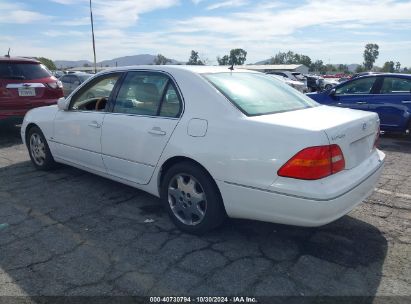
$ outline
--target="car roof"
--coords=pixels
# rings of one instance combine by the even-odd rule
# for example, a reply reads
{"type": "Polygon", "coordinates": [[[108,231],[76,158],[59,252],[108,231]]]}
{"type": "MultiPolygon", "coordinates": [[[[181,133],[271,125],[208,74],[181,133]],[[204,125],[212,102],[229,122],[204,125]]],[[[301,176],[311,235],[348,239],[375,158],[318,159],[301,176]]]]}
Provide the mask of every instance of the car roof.
{"type": "Polygon", "coordinates": [[[397,73],[380,73],[376,74],[371,74],[363,75],[352,79],[362,78],[373,77],[384,77],[389,76],[398,77],[407,78],[411,78],[411,74],[397,73]]]}
{"type": "Polygon", "coordinates": [[[1,56],[0,58],[0,62],[4,62],[19,63],[34,63],[38,64],[41,63],[37,60],[33,58],[21,57],[15,57],[1,56]]]}
{"type": "Polygon", "coordinates": [[[105,70],[103,72],[112,71],[118,71],[137,70],[135,69],[143,70],[162,71],[172,73],[172,72],[185,71],[190,72],[195,74],[214,73],[230,72],[237,73],[243,73],[245,72],[262,74],[259,72],[245,69],[234,66],[234,69],[231,71],[229,66],[201,66],[179,65],[137,65],[135,66],[129,66],[113,68],[105,70]]]}

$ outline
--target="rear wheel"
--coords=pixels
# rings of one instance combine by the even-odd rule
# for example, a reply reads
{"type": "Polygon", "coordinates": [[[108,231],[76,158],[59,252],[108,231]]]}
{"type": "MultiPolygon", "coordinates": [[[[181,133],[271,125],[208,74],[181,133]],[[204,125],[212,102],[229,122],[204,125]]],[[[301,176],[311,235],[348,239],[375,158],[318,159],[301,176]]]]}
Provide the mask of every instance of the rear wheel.
{"type": "Polygon", "coordinates": [[[29,152],[30,157],[33,164],[37,169],[44,170],[49,170],[55,167],[56,164],[50,150],[46,140],[41,130],[37,127],[32,127],[29,131],[27,137],[27,145],[29,152]]]}
{"type": "Polygon", "coordinates": [[[221,225],[225,218],[225,213],[221,196],[217,187],[213,180],[205,170],[199,166],[191,162],[182,162],[173,166],[165,173],[161,187],[161,199],[171,218],[177,227],[186,232],[194,234],[201,234],[211,230],[221,225]]]}

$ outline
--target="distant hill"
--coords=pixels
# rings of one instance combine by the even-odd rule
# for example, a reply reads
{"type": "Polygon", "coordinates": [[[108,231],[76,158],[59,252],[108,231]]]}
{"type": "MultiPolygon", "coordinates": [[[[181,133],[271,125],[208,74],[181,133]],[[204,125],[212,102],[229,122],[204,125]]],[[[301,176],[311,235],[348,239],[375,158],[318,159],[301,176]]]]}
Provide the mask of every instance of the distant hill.
{"type": "MultiPolygon", "coordinates": [[[[126,56],[113,59],[109,60],[105,60],[97,63],[97,65],[105,67],[107,66],[111,67],[115,67],[117,62],[117,66],[143,65],[148,65],[153,64],[156,57],[156,55],[144,54],[139,54],[141,55],[126,56]]],[[[57,60],[53,62],[59,68],[64,68],[81,67],[85,64],[91,65],[92,67],[93,63],[87,60],[70,61],[64,60],[57,60]]],[[[179,64],[178,60],[171,59],[171,64],[179,64]]]]}
{"type": "Polygon", "coordinates": [[[87,60],[70,61],[66,60],[55,60],[54,63],[58,69],[62,68],[81,67],[85,64],[93,65],[91,64],[93,63],[87,60]]]}

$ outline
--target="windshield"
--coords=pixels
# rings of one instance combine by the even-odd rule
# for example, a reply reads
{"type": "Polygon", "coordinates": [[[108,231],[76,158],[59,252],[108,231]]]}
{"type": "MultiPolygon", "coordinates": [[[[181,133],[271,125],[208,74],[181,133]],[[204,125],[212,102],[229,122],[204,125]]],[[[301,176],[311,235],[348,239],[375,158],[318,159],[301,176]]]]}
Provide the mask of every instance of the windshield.
{"type": "Polygon", "coordinates": [[[0,62],[0,78],[5,79],[10,79],[29,80],[45,78],[51,76],[51,74],[43,64],[29,63],[22,63],[4,62],[0,62]]]}
{"type": "Polygon", "coordinates": [[[223,72],[225,73],[204,74],[204,77],[210,82],[237,107],[248,116],[252,116],[284,112],[313,107],[318,105],[316,102],[302,94],[293,88],[270,76],[257,73],[237,73],[223,72]]]}

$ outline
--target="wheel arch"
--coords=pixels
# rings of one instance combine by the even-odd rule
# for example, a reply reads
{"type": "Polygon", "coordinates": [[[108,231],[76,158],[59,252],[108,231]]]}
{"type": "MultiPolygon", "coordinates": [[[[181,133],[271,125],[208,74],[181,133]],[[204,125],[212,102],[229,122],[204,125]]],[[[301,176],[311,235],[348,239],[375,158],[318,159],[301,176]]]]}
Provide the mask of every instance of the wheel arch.
{"type": "Polygon", "coordinates": [[[27,147],[28,145],[28,138],[30,130],[34,127],[36,127],[40,129],[41,130],[39,126],[35,123],[31,122],[26,126],[25,131],[25,142],[27,147]]]}
{"type": "Polygon", "coordinates": [[[214,178],[208,170],[199,162],[189,157],[185,156],[175,156],[168,158],[161,166],[158,176],[157,185],[158,193],[161,193],[161,188],[164,176],[167,171],[174,165],[181,162],[190,162],[198,166],[203,169],[206,174],[207,174],[214,184],[223,203],[224,212],[226,213],[225,207],[221,192],[214,178]]]}

